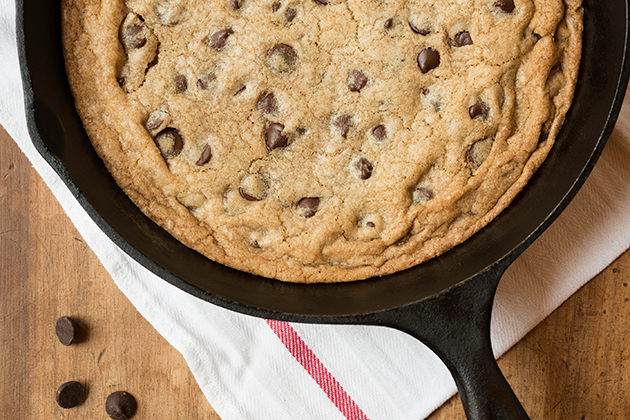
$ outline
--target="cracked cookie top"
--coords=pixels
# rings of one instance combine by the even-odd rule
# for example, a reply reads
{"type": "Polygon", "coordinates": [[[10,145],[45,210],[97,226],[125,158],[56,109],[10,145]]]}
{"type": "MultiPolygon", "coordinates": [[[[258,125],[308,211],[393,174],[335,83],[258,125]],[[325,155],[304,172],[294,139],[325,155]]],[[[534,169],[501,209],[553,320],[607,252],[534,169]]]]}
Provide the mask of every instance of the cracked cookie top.
{"type": "Polygon", "coordinates": [[[63,42],[69,80],[87,133],[117,182],[141,210],[185,244],[216,261],[254,274],[294,282],[326,282],[355,280],[399,271],[438,255],[467,239],[506,207],[540,165],[551,148],[572,99],[581,51],[582,8],[579,0],[439,0],[63,0],[62,7],[63,42]]]}

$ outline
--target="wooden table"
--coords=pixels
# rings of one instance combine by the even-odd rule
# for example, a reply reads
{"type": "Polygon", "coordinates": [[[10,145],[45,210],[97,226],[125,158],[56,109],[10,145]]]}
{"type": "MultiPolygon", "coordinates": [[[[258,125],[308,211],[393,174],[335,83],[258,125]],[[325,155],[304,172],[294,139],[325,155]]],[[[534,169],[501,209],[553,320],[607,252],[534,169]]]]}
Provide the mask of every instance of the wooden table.
{"type": "MultiPolygon", "coordinates": [[[[140,315],[120,291],[76,230],[44,183],[6,132],[0,129],[0,374],[0,419],[108,419],[104,407],[106,397],[115,390],[125,390],[136,396],[140,406],[134,419],[220,419],[201,392],[183,359],[140,315]],[[59,385],[70,380],[77,380],[87,385],[87,400],[81,405],[67,411],[55,404],[55,393],[59,385]],[[67,347],[58,342],[54,330],[56,320],[63,315],[76,317],[85,333],[80,343],[67,347]]],[[[630,252],[626,253],[572,297],[499,360],[499,364],[532,419],[559,419],[590,420],[630,418],[629,346],[630,252]]],[[[465,419],[461,404],[456,396],[430,417],[434,420],[465,419]]]]}

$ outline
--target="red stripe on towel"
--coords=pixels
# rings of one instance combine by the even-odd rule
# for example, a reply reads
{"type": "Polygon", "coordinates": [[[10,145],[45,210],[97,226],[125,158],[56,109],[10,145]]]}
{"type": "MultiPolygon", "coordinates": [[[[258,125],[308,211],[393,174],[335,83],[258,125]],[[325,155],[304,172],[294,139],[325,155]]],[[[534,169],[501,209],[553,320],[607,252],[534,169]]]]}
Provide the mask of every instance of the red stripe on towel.
{"type": "Polygon", "coordinates": [[[368,418],[313,352],[309,348],[292,326],[286,322],[267,320],[266,321],[270,327],[289,351],[304,368],[326,394],[333,403],[348,420],[369,420],[368,418]]]}

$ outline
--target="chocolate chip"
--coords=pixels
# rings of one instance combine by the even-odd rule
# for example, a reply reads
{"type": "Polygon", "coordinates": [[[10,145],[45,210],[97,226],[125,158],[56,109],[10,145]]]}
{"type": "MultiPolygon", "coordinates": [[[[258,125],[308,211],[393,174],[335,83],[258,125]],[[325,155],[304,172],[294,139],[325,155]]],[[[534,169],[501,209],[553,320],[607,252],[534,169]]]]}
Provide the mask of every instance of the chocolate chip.
{"type": "Polygon", "coordinates": [[[250,201],[260,201],[260,199],[253,196],[245,192],[243,188],[241,187],[239,187],[239,193],[245,200],[250,201]]]}
{"type": "Polygon", "coordinates": [[[236,10],[240,9],[241,5],[241,0],[229,0],[229,5],[231,9],[236,10]]]}
{"type": "Polygon", "coordinates": [[[496,8],[506,13],[512,13],[515,8],[515,6],[513,0],[498,0],[492,5],[496,8]]]}
{"type": "Polygon", "coordinates": [[[175,92],[176,94],[180,94],[186,92],[188,85],[186,76],[182,74],[177,74],[174,79],[175,85],[175,92]]]}
{"type": "Polygon", "coordinates": [[[202,166],[209,162],[212,156],[212,150],[210,145],[206,144],[200,156],[200,157],[196,163],[197,166],[202,166]]]}
{"type": "Polygon", "coordinates": [[[137,401],[132,395],[124,391],[116,391],[108,396],[105,403],[105,410],[109,417],[114,420],[127,420],[133,417],[137,410],[137,401]]]}
{"type": "Polygon", "coordinates": [[[348,134],[352,124],[352,117],[347,114],[342,114],[333,121],[333,125],[338,129],[342,137],[346,138],[348,134]]]}
{"type": "Polygon", "coordinates": [[[272,4],[272,10],[274,13],[278,11],[282,7],[282,3],[280,2],[276,2],[272,4]]]}
{"type": "Polygon", "coordinates": [[[488,116],[489,110],[486,104],[480,99],[475,103],[475,104],[469,107],[469,114],[471,119],[480,116],[485,120],[488,116]]]}
{"type": "Polygon", "coordinates": [[[289,73],[295,70],[298,60],[298,55],[294,48],[286,44],[275,44],[271,49],[269,49],[266,56],[268,65],[274,72],[281,73],[289,73]]]}
{"type": "Polygon", "coordinates": [[[142,25],[137,24],[133,24],[125,28],[122,33],[122,40],[124,45],[126,49],[139,49],[143,47],[147,42],[147,38],[140,33],[145,29],[142,25]]]}
{"type": "Polygon", "coordinates": [[[156,113],[151,115],[147,121],[146,126],[146,128],[150,131],[157,130],[164,122],[164,117],[159,114],[156,113]]]}
{"type": "Polygon", "coordinates": [[[284,125],[279,123],[272,123],[268,128],[266,134],[266,140],[270,151],[280,147],[285,147],[288,143],[288,137],[283,134],[284,125]]]}
{"type": "Polygon", "coordinates": [[[285,12],[285,17],[287,21],[288,22],[292,22],[295,18],[297,16],[297,12],[296,9],[288,7],[285,12]]]}
{"type": "Polygon", "coordinates": [[[154,139],[154,141],[158,147],[164,159],[168,159],[173,158],[179,155],[183,148],[183,140],[181,135],[176,129],[172,128],[166,128],[159,133],[158,133],[154,139]]]}
{"type": "Polygon", "coordinates": [[[257,240],[254,240],[251,244],[251,246],[258,249],[261,248],[257,240]]]}
{"type": "Polygon", "coordinates": [[[237,96],[238,95],[244,91],[245,91],[247,86],[246,85],[242,85],[234,94],[233,96],[237,96]]]}
{"type": "Polygon", "coordinates": [[[310,218],[310,217],[314,216],[317,211],[319,206],[320,200],[319,198],[309,197],[305,197],[300,200],[297,204],[297,206],[300,211],[302,216],[306,218],[310,218]]]}
{"type": "Polygon", "coordinates": [[[421,89],[421,93],[426,96],[427,95],[430,93],[430,89],[425,87],[421,89]]]}
{"type": "Polygon", "coordinates": [[[409,20],[409,25],[413,32],[425,36],[431,34],[431,30],[430,28],[426,28],[420,27],[412,22],[410,21],[409,20]]]}
{"type": "Polygon", "coordinates": [[[394,22],[393,18],[388,18],[384,23],[384,28],[386,31],[391,29],[393,27],[394,23],[394,22]]]}
{"type": "Polygon", "coordinates": [[[63,316],[57,320],[56,324],[55,329],[56,334],[59,340],[63,345],[68,346],[74,342],[78,336],[79,330],[79,326],[71,317],[63,316]]]}
{"type": "Polygon", "coordinates": [[[459,33],[458,33],[455,38],[456,46],[459,47],[470,45],[474,44],[473,43],[472,39],[469,32],[467,31],[463,31],[459,33]]]}
{"type": "Polygon", "coordinates": [[[205,75],[198,79],[196,83],[198,88],[202,90],[206,90],[209,88],[209,84],[216,79],[216,75],[212,73],[205,75]]]}
{"type": "Polygon", "coordinates": [[[210,36],[208,40],[209,45],[216,50],[219,51],[223,49],[226,43],[229,36],[235,32],[230,28],[226,28],[217,31],[210,36]]]}
{"type": "Polygon", "coordinates": [[[273,93],[266,93],[260,98],[257,104],[257,108],[261,110],[263,113],[270,114],[277,112],[277,101],[273,93]]]}
{"type": "Polygon", "coordinates": [[[373,169],[373,165],[372,164],[368,159],[364,158],[360,158],[356,163],[356,168],[359,170],[360,174],[360,178],[363,180],[369,179],[371,177],[373,169]]]}
{"type": "Polygon", "coordinates": [[[123,77],[119,77],[117,78],[117,82],[122,88],[122,84],[123,86],[125,82],[125,78],[123,77]]]}
{"type": "Polygon", "coordinates": [[[383,141],[387,136],[387,132],[386,128],[383,124],[379,124],[381,125],[378,125],[372,129],[372,134],[375,138],[375,139],[379,141],[383,141]]]}
{"type": "Polygon", "coordinates": [[[413,199],[414,203],[419,204],[423,204],[430,200],[434,198],[434,194],[433,193],[429,188],[423,187],[417,187],[413,192],[413,199]]]}
{"type": "Polygon", "coordinates": [[[366,221],[366,226],[372,228],[374,228],[376,226],[374,222],[370,221],[368,221],[367,223],[366,221]]]}
{"type": "Polygon", "coordinates": [[[470,147],[466,154],[466,158],[468,163],[472,165],[474,169],[482,165],[489,155],[493,144],[493,138],[489,138],[487,139],[483,139],[476,142],[470,147]]]}
{"type": "Polygon", "coordinates": [[[368,79],[364,73],[360,70],[351,70],[347,80],[347,84],[350,90],[354,92],[358,92],[367,85],[368,79]]]}
{"type": "Polygon", "coordinates": [[[85,390],[84,386],[80,383],[75,381],[70,381],[61,385],[58,389],[56,393],[56,401],[59,406],[66,409],[76,407],[84,401],[85,397],[85,390]]]}
{"type": "Polygon", "coordinates": [[[417,61],[418,65],[424,74],[440,65],[440,57],[439,53],[431,48],[425,48],[417,55],[417,61]]]}
{"type": "Polygon", "coordinates": [[[332,1],[330,0],[315,0],[315,2],[321,5],[327,5],[332,1]]]}

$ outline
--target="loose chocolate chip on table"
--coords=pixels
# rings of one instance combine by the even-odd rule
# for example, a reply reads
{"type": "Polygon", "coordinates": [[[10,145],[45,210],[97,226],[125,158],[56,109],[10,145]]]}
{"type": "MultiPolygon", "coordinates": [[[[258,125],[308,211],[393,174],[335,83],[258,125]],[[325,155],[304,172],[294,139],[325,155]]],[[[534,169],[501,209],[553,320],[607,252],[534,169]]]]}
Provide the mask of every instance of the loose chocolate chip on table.
{"type": "Polygon", "coordinates": [[[158,133],[154,139],[154,140],[160,151],[163,157],[166,159],[174,158],[180,154],[183,148],[183,140],[181,135],[176,129],[172,128],[166,128],[158,133]]]}
{"type": "Polygon", "coordinates": [[[350,90],[354,92],[358,92],[367,85],[368,79],[364,73],[360,70],[354,70],[351,71],[348,77],[347,84],[350,90]]]}
{"type": "Polygon", "coordinates": [[[459,33],[458,33],[455,38],[456,46],[459,47],[470,45],[474,44],[473,43],[472,39],[469,32],[467,31],[463,31],[459,33]]]}
{"type": "Polygon", "coordinates": [[[269,114],[274,114],[277,110],[277,103],[274,93],[265,93],[259,100],[257,104],[258,109],[259,109],[264,113],[269,114]]]}
{"type": "Polygon", "coordinates": [[[77,406],[83,402],[85,398],[85,390],[84,386],[80,383],[75,381],[70,381],[61,385],[58,389],[56,393],[56,401],[60,407],[65,408],[72,408],[77,406]]]}
{"type": "Polygon", "coordinates": [[[292,22],[295,18],[297,16],[297,12],[296,9],[288,7],[285,12],[285,17],[287,21],[288,22],[292,22]]]}
{"type": "Polygon", "coordinates": [[[116,391],[108,396],[105,403],[105,408],[109,417],[114,420],[127,420],[133,417],[137,409],[137,403],[135,398],[130,394],[124,391],[116,391]]]}
{"type": "Polygon", "coordinates": [[[175,85],[175,93],[178,94],[184,93],[187,90],[188,86],[187,79],[185,75],[179,74],[177,75],[176,75],[174,79],[175,85]]]}
{"type": "Polygon", "coordinates": [[[360,158],[356,163],[356,168],[359,170],[360,174],[360,178],[363,180],[369,179],[371,177],[373,169],[373,165],[372,164],[368,159],[364,158],[360,158]]]}
{"type": "Polygon", "coordinates": [[[274,13],[278,11],[282,7],[282,3],[280,2],[276,2],[272,4],[272,10],[274,13]]]}
{"type": "Polygon", "coordinates": [[[439,53],[431,48],[425,48],[417,55],[417,61],[418,65],[424,74],[440,65],[440,57],[439,53]]]}
{"type": "Polygon", "coordinates": [[[286,44],[281,43],[275,45],[269,49],[266,56],[268,65],[274,72],[281,73],[289,73],[295,70],[298,60],[298,55],[294,48],[286,44]]]}
{"type": "Polygon", "coordinates": [[[279,123],[272,123],[268,128],[266,134],[266,140],[270,151],[280,147],[285,147],[288,143],[288,137],[283,134],[284,125],[279,123]]]}
{"type": "Polygon", "coordinates": [[[347,114],[342,114],[333,121],[333,125],[338,129],[342,137],[346,138],[348,134],[351,127],[352,117],[347,114]]]}
{"type": "Polygon", "coordinates": [[[226,28],[217,31],[211,35],[208,41],[210,46],[216,50],[219,51],[223,49],[227,41],[227,38],[235,32],[230,28],[226,28]]]}
{"type": "Polygon", "coordinates": [[[79,331],[79,326],[72,318],[65,316],[58,318],[56,323],[55,330],[57,336],[62,345],[69,346],[77,339],[79,331]]]}
{"type": "Polygon", "coordinates": [[[470,118],[474,118],[478,116],[480,116],[484,119],[488,118],[488,114],[489,110],[486,104],[480,99],[475,103],[475,104],[469,107],[469,112],[470,118]]]}
{"type": "Polygon", "coordinates": [[[515,8],[515,6],[513,0],[498,0],[492,5],[496,8],[506,13],[512,13],[515,8]]]}
{"type": "Polygon", "coordinates": [[[431,29],[427,28],[423,28],[418,26],[412,22],[410,21],[409,20],[409,25],[413,32],[425,36],[431,34],[431,29]]]}
{"type": "Polygon", "coordinates": [[[314,216],[318,209],[319,204],[321,199],[314,197],[305,197],[300,200],[297,205],[298,209],[300,209],[303,217],[308,218],[314,216]]]}
{"type": "Polygon", "coordinates": [[[383,124],[379,124],[381,125],[378,125],[372,129],[372,134],[375,138],[376,139],[380,141],[384,140],[387,136],[387,132],[386,128],[383,124]]]}
{"type": "Polygon", "coordinates": [[[394,22],[393,18],[388,18],[384,23],[384,29],[387,30],[391,29],[393,27],[394,23],[394,22]]]}
{"type": "Polygon", "coordinates": [[[202,166],[209,162],[212,156],[212,150],[210,145],[206,144],[200,156],[200,157],[196,163],[197,166],[202,166]]]}

